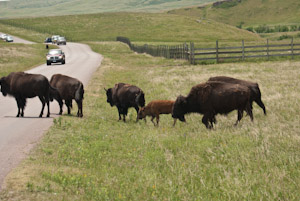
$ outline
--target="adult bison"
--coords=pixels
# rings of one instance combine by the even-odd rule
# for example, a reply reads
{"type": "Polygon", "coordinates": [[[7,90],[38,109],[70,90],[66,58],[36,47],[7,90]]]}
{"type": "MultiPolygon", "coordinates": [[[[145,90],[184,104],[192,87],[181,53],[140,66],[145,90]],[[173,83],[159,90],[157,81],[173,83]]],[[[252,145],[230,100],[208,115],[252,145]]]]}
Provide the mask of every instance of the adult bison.
{"type": "Polygon", "coordinates": [[[200,84],[194,86],[186,97],[182,96],[178,96],[173,107],[172,116],[173,118],[177,118],[181,121],[185,122],[185,118],[184,115],[190,113],[197,113],[204,114],[202,119],[202,123],[208,128],[213,128],[213,123],[215,123],[215,115],[220,114],[227,114],[234,110],[238,110],[238,118],[235,124],[236,126],[242,118],[244,109],[246,111],[252,120],[253,120],[252,112],[249,100],[250,100],[250,92],[249,88],[242,85],[222,82],[212,82],[214,81],[200,84]]]}
{"type": "MultiPolygon", "coordinates": [[[[118,110],[119,116],[119,120],[121,120],[121,115],[123,115],[123,120],[125,123],[125,118],[128,112],[128,108],[133,107],[134,107],[138,115],[139,107],[139,106],[144,107],[145,105],[145,97],[144,93],[141,89],[136,86],[128,84],[122,83],[117,83],[113,88],[105,89],[107,98],[107,102],[112,106],[110,107],[116,106],[118,110]]],[[[138,116],[136,120],[137,122],[138,120],[138,116]]]]}
{"type": "Polygon", "coordinates": [[[49,95],[50,91],[56,91],[50,85],[48,80],[45,76],[38,74],[30,74],[22,72],[11,72],[8,76],[0,78],[1,91],[4,96],[8,95],[13,96],[16,100],[18,108],[18,112],[17,117],[21,116],[22,118],[24,115],[24,109],[26,105],[26,98],[32,98],[38,96],[42,104],[42,109],[39,117],[42,117],[45,105],[47,103],[48,112],[46,117],[50,117],[49,95]]]}
{"type": "Polygon", "coordinates": [[[265,106],[261,99],[261,92],[258,84],[254,82],[243,80],[238,79],[230,77],[224,76],[215,76],[217,77],[212,77],[207,81],[218,81],[230,83],[236,84],[240,84],[245,86],[249,88],[251,93],[250,94],[250,101],[251,107],[252,109],[252,104],[254,100],[261,108],[262,108],[265,115],[266,115],[266,111],[265,106]]]}
{"type": "Polygon", "coordinates": [[[78,108],[77,116],[79,117],[83,117],[82,107],[82,103],[84,96],[84,87],[82,83],[82,82],[75,78],[60,74],[56,74],[51,77],[50,84],[52,87],[57,89],[59,93],[58,95],[56,94],[51,94],[54,99],[58,102],[60,107],[60,111],[59,114],[61,115],[63,111],[62,106],[63,108],[63,101],[61,100],[64,100],[66,105],[68,109],[68,114],[72,113],[71,112],[72,105],[72,101],[74,98],[77,104],[78,108]]]}

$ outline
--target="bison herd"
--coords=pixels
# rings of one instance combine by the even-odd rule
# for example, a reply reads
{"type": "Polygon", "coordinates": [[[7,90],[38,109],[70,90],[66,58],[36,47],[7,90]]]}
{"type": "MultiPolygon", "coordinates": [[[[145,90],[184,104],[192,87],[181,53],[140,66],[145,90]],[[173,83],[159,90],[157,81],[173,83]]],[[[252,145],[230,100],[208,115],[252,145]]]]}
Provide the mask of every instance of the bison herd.
{"type": "Polygon", "coordinates": [[[82,103],[84,91],[83,85],[80,81],[75,78],[70,77],[65,75],[57,74],[53,75],[50,81],[44,76],[39,74],[32,74],[21,72],[12,72],[8,76],[0,78],[1,93],[2,91],[3,96],[9,95],[14,97],[17,103],[18,109],[17,117],[24,117],[24,109],[26,105],[26,98],[32,98],[38,96],[42,104],[42,109],[39,117],[42,117],[45,105],[46,103],[48,109],[47,113],[47,117],[51,116],[50,115],[50,110],[49,101],[53,101],[54,98],[58,102],[60,106],[60,110],[59,114],[62,114],[63,99],[68,109],[68,114],[70,114],[70,110],[72,107],[72,101],[74,98],[78,105],[77,117],[83,117],[82,108],[82,103]]]}
{"type": "MultiPolygon", "coordinates": [[[[261,99],[261,92],[257,83],[223,76],[212,77],[206,82],[193,86],[187,96],[179,95],[175,101],[167,100],[154,100],[150,102],[145,106],[145,94],[139,87],[124,83],[117,83],[113,88],[105,89],[107,100],[111,107],[116,106],[118,110],[119,120],[125,121],[126,116],[130,107],[136,108],[137,116],[136,121],[143,118],[146,123],[146,116],[151,116],[151,120],[155,126],[159,126],[159,114],[171,114],[174,119],[173,127],[178,119],[185,123],[185,115],[191,113],[196,113],[203,114],[202,123],[209,129],[213,128],[216,123],[216,114],[227,114],[237,109],[237,119],[235,125],[237,125],[242,118],[245,111],[253,122],[252,103],[255,102],[261,107],[266,116],[266,110],[264,104],[261,99]],[[156,117],[156,124],[154,121],[156,117]]],[[[62,107],[64,101],[68,109],[68,114],[70,114],[73,98],[78,106],[77,117],[83,117],[82,106],[84,91],[83,84],[77,79],[64,75],[56,74],[51,77],[50,82],[45,76],[37,74],[30,74],[22,72],[14,72],[0,79],[1,92],[4,96],[8,95],[13,96],[16,100],[18,108],[17,117],[24,117],[24,109],[26,105],[26,99],[38,96],[43,105],[39,117],[42,117],[45,105],[46,103],[48,108],[47,117],[51,116],[50,115],[49,101],[56,100],[60,107],[59,115],[63,112],[62,107]]]]}

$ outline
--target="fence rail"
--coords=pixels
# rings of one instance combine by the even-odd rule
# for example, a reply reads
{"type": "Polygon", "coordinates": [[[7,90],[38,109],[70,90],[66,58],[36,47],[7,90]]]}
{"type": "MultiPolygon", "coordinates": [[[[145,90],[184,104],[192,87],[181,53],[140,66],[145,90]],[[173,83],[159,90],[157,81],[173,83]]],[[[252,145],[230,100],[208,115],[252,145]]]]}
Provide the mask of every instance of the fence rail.
{"type": "Polygon", "coordinates": [[[262,45],[248,45],[246,46],[244,41],[242,41],[241,46],[224,47],[220,47],[217,40],[215,47],[205,48],[195,48],[193,41],[189,45],[186,43],[176,46],[158,45],[160,46],[148,45],[136,45],[132,44],[128,38],[124,37],[117,37],[117,41],[120,41],[128,44],[131,49],[132,50],[139,53],[145,53],[149,54],[153,56],[157,56],[164,57],[170,59],[183,59],[188,60],[191,64],[195,64],[199,61],[214,60],[218,63],[224,60],[229,59],[233,60],[234,59],[244,60],[248,58],[262,58],[266,57],[268,59],[271,57],[277,57],[290,56],[293,58],[300,55],[300,43],[294,43],[292,38],[291,43],[287,44],[270,44],[267,39],[266,44],[262,45]]]}

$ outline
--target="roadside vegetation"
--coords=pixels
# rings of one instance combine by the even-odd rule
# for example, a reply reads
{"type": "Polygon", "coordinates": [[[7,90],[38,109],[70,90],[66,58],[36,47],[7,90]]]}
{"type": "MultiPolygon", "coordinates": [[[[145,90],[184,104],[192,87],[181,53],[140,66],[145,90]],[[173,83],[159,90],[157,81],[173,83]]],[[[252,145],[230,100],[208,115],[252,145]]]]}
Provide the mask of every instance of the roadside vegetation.
{"type": "Polygon", "coordinates": [[[35,44],[31,45],[17,44],[8,43],[0,40],[0,77],[8,75],[11,72],[23,71],[28,70],[32,68],[45,62],[45,57],[47,50],[46,50],[44,45],[42,44],[35,44]]]}
{"type": "Polygon", "coordinates": [[[6,200],[154,200],[299,200],[300,168],[300,158],[299,140],[300,120],[299,116],[300,100],[299,95],[300,87],[299,83],[300,73],[298,61],[289,61],[192,66],[180,60],[168,60],[131,52],[125,44],[114,42],[89,42],[93,50],[104,55],[104,61],[86,88],[83,119],[75,118],[75,107],[72,116],[64,115],[54,121],[54,125],[28,159],[10,174],[6,181],[6,189],[0,194],[0,198],[6,200]],[[135,122],[136,114],[135,109],[129,109],[126,123],[118,122],[117,108],[111,108],[106,99],[104,87],[108,88],[119,82],[131,83],[142,88],[146,95],[146,102],[156,99],[175,99],[179,94],[186,95],[192,86],[205,81],[211,76],[226,75],[258,82],[262,92],[262,99],[266,106],[268,114],[264,116],[262,111],[254,102],[254,123],[251,122],[249,117],[245,116],[237,127],[232,126],[236,119],[236,111],[226,116],[217,116],[218,123],[214,130],[207,130],[201,122],[202,115],[194,114],[187,116],[187,124],[178,121],[174,129],[172,126],[173,121],[170,115],[162,115],[159,128],[154,127],[152,123],[143,121],[135,122]]]}

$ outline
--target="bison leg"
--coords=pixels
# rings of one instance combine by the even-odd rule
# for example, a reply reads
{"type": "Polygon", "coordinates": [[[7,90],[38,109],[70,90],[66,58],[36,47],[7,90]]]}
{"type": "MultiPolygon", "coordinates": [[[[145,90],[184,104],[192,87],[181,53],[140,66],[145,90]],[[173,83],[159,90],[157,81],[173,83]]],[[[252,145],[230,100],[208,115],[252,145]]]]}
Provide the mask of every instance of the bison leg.
{"type": "Polygon", "coordinates": [[[175,127],[175,125],[177,120],[178,119],[174,118],[173,127],[175,127]]]}
{"type": "Polygon", "coordinates": [[[155,122],[153,121],[155,117],[156,116],[151,116],[151,121],[154,125],[155,127],[155,122]]]}
{"type": "Polygon", "coordinates": [[[136,121],[137,123],[139,119],[138,118],[139,107],[137,106],[134,107],[137,113],[137,116],[136,121]]]}
{"type": "Polygon", "coordinates": [[[240,120],[242,119],[243,115],[243,110],[239,109],[238,112],[238,118],[235,124],[233,125],[236,126],[237,126],[240,120]]]}
{"type": "Polygon", "coordinates": [[[83,117],[82,108],[82,100],[76,100],[76,101],[78,108],[77,116],[79,117],[83,117]]]}
{"type": "Polygon", "coordinates": [[[266,111],[265,106],[261,99],[260,98],[254,101],[263,109],[265,115],[266,115],[266,111]]]}
{"type": "Polygon", "coordinates": [[[253,117],[252,108],[248,105],[247,104],[246,111],[248,115],[249,115],[252,122],[253,122],[253,117]]]}
{"type": "Polygon", "coordinates": [[[20,116],[21,106],[21,99],[17,98],[15,98],[17,103],[18,108],[18,112],[16,117],[19,117],[20,116]]]}
{"type": "Polygon", "coordinates": [[[205,125],[207,129],[211,129],[211,125],[209,123],[209,115],[205,114],[204,115],[202,119],[202,123],[205,125]]]}
{"type": "Polygon", "coordinates": [[[157,122],[156,126],[158,127],[159,125],[159,114],[156,114],[156,122],[157,122]]]}
{"type": "Polygon", "coordinates": [[[44,97],[40,96],[39,97],[39,98],[42,103],[42,109],[40,114],[39,117],[42,117],[43,115],[45,104],[46,101],[45,101],[44,97]]]}
{"type": "Polygon", "coordinates": [[[72,104],[72,100],[65,100],[65,104],[66,104],[68,111],[69,116],[71,113],[72,104]]]}

